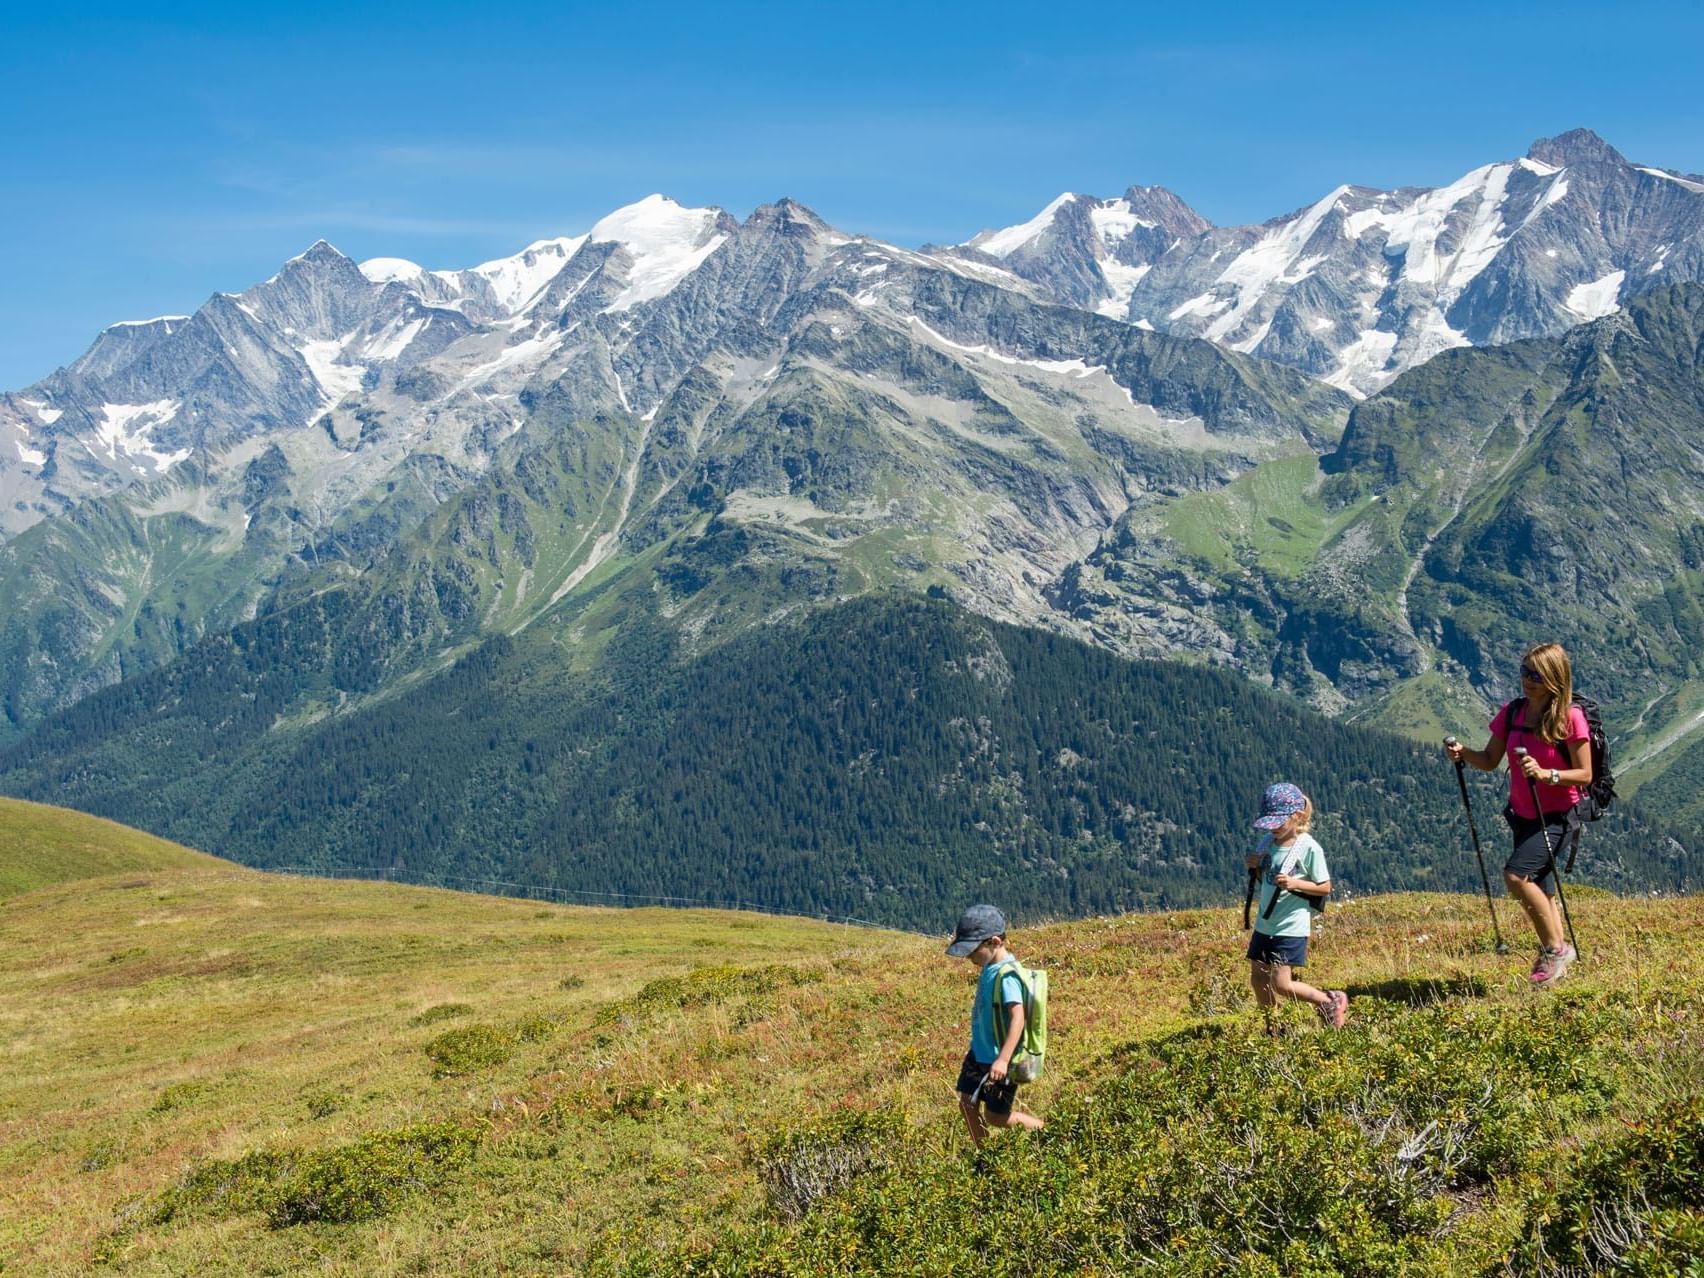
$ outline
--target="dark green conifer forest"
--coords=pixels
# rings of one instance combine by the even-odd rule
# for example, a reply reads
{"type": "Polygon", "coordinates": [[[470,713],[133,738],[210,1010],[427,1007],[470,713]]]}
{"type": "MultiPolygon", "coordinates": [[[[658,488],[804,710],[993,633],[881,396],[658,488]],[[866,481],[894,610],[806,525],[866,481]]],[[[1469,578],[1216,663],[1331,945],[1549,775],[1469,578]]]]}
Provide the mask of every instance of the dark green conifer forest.
{"type": "MultiPolygon", "coordinates": [[[[10,793],[74,805],[255,865],[380,870],[406,878],[481,876],[578,892],[685,898],[941,930],[964,902],[992,899],[1020,920],[1237,901],[1262,786],[1289,778],[1313,795],[1338,894],[1414,888],[1479,889],[1453,772],[1441,752],[1383,733],[1337,724],[1227,672],[1178,664],[1127,661],[1063,637],[994,623],[940,602],[882,597],[802,614],[692,657],[658,618],[630,612],[594,676],[570,677],[539,639],[491,639],[449,669],[350,714],[290,715],[308,690],[359,684],[358,653],[339,648],[335,592],[206,643],[183,662],[88,698],[0,757],[0,785],[10,793]]],[[[1580,866],[1582,880],[1621,890],[1697,887],[1685,847],[1627,804],[1589,830],[1580,866]]],[[[1475,806],[1494,875],[1503,855],[1502,778],[1474,777],[1475,806]]]]}

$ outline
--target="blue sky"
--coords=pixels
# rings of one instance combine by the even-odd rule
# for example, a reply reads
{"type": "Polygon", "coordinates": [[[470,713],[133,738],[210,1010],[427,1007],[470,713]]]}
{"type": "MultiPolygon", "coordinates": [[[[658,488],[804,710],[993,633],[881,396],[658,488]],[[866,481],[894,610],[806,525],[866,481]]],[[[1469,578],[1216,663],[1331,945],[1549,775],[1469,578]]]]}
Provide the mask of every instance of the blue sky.
{"type": "Polygon", "coordinates": [[[1256,222],[1311,202],[1338,183],[1436,185],[1570,127],[1590,126],[1636,161],[1704,172],[1704,103],[1695,86],[1704,22],[1703,4],[1387,5],[1145,3],[1056,5],[934,4],[323,5],[86,5],[62,12],[0,0],[0,388],[20,388],[75,357],[106,323],[195,310],[212,291],[243,289],[321,236],[356,258],[400,255],[439,269],[511,254],[538,237],[582,232],[607,211],[655,191],[736,214],[789,194],[843,228],[907,244],[964,240],[981,228],[1025,220],[1063,189],[1110,195],[1133,183],[1166,185],[1216,223],[1256,222]]]}

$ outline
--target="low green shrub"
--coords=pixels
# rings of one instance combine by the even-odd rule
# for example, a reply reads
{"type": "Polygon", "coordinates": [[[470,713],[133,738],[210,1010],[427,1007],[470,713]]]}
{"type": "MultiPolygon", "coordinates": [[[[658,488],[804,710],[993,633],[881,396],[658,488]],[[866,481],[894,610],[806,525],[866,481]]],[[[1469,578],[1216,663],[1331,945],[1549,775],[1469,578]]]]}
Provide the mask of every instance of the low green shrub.
{"type": "Polygon", "coordinates": [[[303,1094],[302,1100],[310,1118],[317,1120],[328,1117],[346,1107],[350,1099],[349,1093],[342,1089],[316,1089],[303,1094]]]}
{"type": "Polygon", "coordinates": [[[1195,983],[1189,991],[1188,1004],[1191,1012],[1198,1016],[1210,1017],[1242,1010],[1253,1004],[1253,996],[1247,979],[1232,979],[1221,973],[1216,973],[1195,983]]]}
{"type": "Polygon", "coordinates": [[[605,1005],[594,1018],[595,1025],[606,1026],[636,1022],[651,1014],[760,996],[784,988],[811,984],[821,980],[821,973],[784,964],[770,964],[747,968],[725,965],[702,967],[684,975],[659,978],[648,983],[630,998],[605,1005]]]}
{"type": "Polygon", "coordinates": [[[435,1005],[414,1016],[408,1023],[412,1026],[423,1026],[471,1014],[474,1010],[470,1004],[456,1002],[435,1005]]]}
{"type": "Polygon", "coordinates": [[[816,1125],[784,1132],[770,1138],[760,1148],[755,1164],[771,1210],[783,1221],[799,1221],[822,1201],[839,1192],[863,1174],[892,1165],[891,1151],[902,1146],[905,1126],[903,1119],[886,1111],[848,1113],[816,1125]]]}
{"type": "Polygon", "coordinates": [[[196,1165],[155,1199],[141,1219],[159,1226],[187,1216],[221,1219],[253,1212],[263,1213],[274,1229],[314,1221],[345,1223],[386,1215],[414,1194],[432,1189],[470,1162],[480,1137],[476,1130],[445,1121],[368,1134],[348,1144],[321,1151],[254,1151],[234,1160],[212,1160],[196,1165]]]}
{"type": "Polygon", "coordinates": [[[193,1166],[172,1186],[156,1198],[146,1218],[154,1225],[165,1224],[181,1216],[192,1215],[221,1218],[266,1208],[273,1185],[294,1166],[295,1153],[281,1151],[254,1151],[233,1160],[211,1160],[193,1166]]]}
{"type": "Polygon", "coordinates": [[[88,1147],[78,1165],[81,1172],[94,1172],[104,1170],[113,1166],[122,1161],[124,1154],[123,1144],[113,1139],[103,1139],[95,1142],[88,1147]]]}
{"type": "Polygon", "coordinates": [[[151,1113],[164,1113],[191,1107],[210,1090],[209,1085],[198,1081],[188,1081],[169,1085],[163,1089],[150,1108],[151,1113]]]}
{"type": "Polygon", "coordinates": [[[471,1161],[479,1140],[475,1130],[443,1121],[372,1135],[332,1150],[305,1155],[270,1196],[265,1207],[269,1223],[276,1228],[310,1222],[349,1223],[385,1216],[414,1195],[431,1189],[471,1161]]]}
{"type": "Polygon", "coordinates": [[[562,1027],[555,1019],[539,1016],[524,1019],[515,1023],[512,1029],[513,1036],[518,1042],[529,1044],[544,1042],[554,1037],[562,1027]]]}
{"type": "MultiPolygon", "coordinates": [[[[983,1273],[1033,1276],[1089,1273],[1383,1275],[1499,1272],[1514,1220],[1463,1233],[1460,1213],[1543,1170],[1580,1123],[1613,1111],[1634,1070],[1632,1046],[1652,1032],[1645,1009],[1613,1000],[1552,997],[1523,1006],[1368,1000],[1347,1031],[1268,1039],[1250,1024],[1216,1021],[1118,1051],[1101,1083],[1060,1095],[1039,1134],[999,1133],[975,1154],[942,1155],[942,1146],[959,1144],[957,1113],[945,1105],[936,1126],[918,1133],[873,1113],[764,1143],[757,1165],[775,1220],[725,1233],[707,1251],[626,1249],[614,1268],[633,1274],[983,1273]]],[[[1648,1236],[1671,1250],[1697,1233],[1697,1143],[1652,1137],[1644,1157],[1669,1167],[1669,1198],[1653,1199],[1648,1236]]]]}
{"type": "Polygon", "coordinates": [[[472,1073],[504,1063],[511,1058],[517,1045],[515,1037],[507,1031],[491,1025],[478,1024],[444,1033],[432,1039],[422,1049],[435,1065],[434,1074],[439,1077],[458,1076],[472,1073]]]}
{"type": "Polygon", "coordinates": [[[1560,1187],[1532,1204],[1526,1215],[1534,1222],[1507,1261],[1510,1271],[1546,1276],[1579,1273],[1611,1273],[1653,1278],[1704,1274],[1704,1097],[1695,1096],[1668,1104],[1640,1122],[1627,1123],[1624,1133],[1590,1146],[1563,1176],[1560,1187]]]}

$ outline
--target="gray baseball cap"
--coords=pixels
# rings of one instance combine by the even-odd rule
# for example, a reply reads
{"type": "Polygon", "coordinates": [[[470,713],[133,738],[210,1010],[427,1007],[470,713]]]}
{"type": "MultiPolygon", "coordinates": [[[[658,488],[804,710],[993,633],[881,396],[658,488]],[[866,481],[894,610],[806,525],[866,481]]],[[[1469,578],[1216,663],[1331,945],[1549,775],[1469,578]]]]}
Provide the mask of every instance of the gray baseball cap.
{"type": "Polygon", "coordinates": [[[989,904],[979,904],[971,907],[963,913],[958,921],[953,940],[946,950],[947,955],[955,957],[968,956],[978,945],[992,937],[1006,935],[1007,922],[1000,910],[989,904]]]}

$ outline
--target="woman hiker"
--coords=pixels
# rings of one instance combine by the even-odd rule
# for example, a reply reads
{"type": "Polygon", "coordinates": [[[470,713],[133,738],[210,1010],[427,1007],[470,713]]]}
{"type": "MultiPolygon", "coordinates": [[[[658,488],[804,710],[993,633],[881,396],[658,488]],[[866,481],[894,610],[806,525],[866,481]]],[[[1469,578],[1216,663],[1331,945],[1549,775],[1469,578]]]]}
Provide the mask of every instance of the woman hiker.
{"type": "Polygon", "coordinates": [[[1465,762],[1482,771],[1494,771],[1507,753],[1524,747],[1525,755],[1511,755],[1509,798],[1504,814],[1512,829],[1513,849],[1503,871],[1508,891],[1520,904],[1536,931],[1540,950],[1529,978],[1535,986],[1548,986],[1560,978],[1577,954],[1567,942],[1554,895],[1554,858],[1569,831],[1568,814],[1593,780],[1588,724],[1583,710],[1573,704],[1572,665],[1560,644],[1544,643],[1527,650],[1520,663],[1521,696],[1504,705],[1490,723],[1490,738],[1483,749],[1477,751],[1452,741],[1444,747],[1452,762],[1465,762]],[[1535,782],[1540,808],[1532,802],[1535,782]]]}

